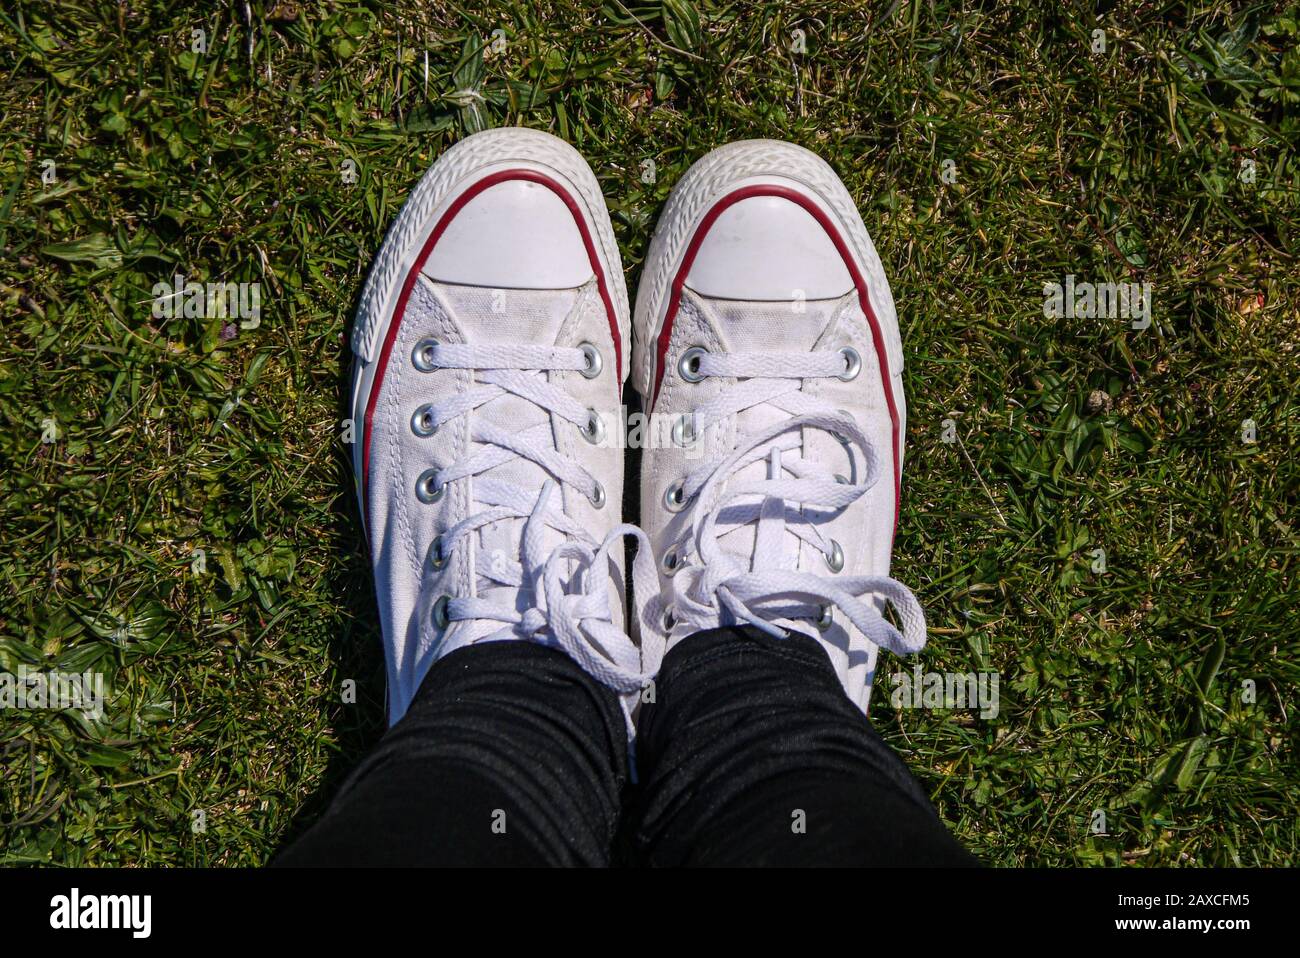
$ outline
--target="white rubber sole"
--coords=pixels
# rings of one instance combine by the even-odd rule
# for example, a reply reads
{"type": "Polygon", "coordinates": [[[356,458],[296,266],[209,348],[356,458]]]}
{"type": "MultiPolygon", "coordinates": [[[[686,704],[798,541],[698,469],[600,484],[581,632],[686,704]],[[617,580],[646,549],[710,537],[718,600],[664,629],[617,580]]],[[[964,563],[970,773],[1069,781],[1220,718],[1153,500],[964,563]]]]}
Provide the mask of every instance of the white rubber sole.
{"type": "Polygon", "coordinates": [[[504,170],[523,169],[541,173],[563,186],[577,203],[598,257],[618,324],[621,343],[620,383],[626,381],[629,372],[631,348],[627,290],[617,246],[599,182],[587,163],[574,147],[545,132],[523,128],[500,128],[474,134],[448,149],[420,179],[389,230],[368,274],[353,326],[352,347],[354,354],[351,406],[354,427],[353,466],[364,518],[366,510],[363,485],[363,457],[366,446],[365,415],[383,344],[388,335],[402,287],[421,255],[435,227],[461,194],[489,176],[504,170]]]}

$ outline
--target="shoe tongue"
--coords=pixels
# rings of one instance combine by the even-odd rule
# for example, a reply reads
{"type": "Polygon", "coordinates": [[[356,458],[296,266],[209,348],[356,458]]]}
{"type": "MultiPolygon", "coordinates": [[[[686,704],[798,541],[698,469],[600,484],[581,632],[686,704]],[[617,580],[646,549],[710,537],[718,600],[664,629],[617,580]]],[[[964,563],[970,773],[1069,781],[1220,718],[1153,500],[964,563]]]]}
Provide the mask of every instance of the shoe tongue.
{"type": "Polygon", "coordinates": [[[573,310],[581,289],[551,290],[528,290],[459,285],[430,281],[431,285],[450,307],[452,314],[469,342],[553,345],[565,321],[573,310]]]}
{"type": "MultiPolygon", "coordinates": [[[[842,299],[791,301],[751,301],[716,299],[695,295],[697,300],[712,318],[712,325],[728,352],[810,352],[834,319],[842,299]]],[[[737,417],[737,433],[744,436],[789,419],[789,414],[770,404],[763,403],[740,412],[737,417]]],[[[726,533],[718,539],[726,551],[753,558],[757,525],[751,523],[726,533]]],[[[735,484],[767,478],[770,460],[766,456],[737,471],[730,481],[735,484]]],[[[800,539],[791,533],[783,535],[782,561],[791,569],[797,566],[800,539]]],[[[783,454],[789,459],[801,455],[796,449],[783,454]]]]}
{"type": "Polygon", "coordinates": [[[781,351],[806,352],[811,350],[834,317],[840,299],[801,301],[751,301],[716,299],[697,297],[715,317],[715,328],[728,351],[781,351]]]}
{"type": "MultiPolygon", "coordinates": [[[[434,282],[433,286],[450,307],[450,312],[468,342],[554,345],[580,294],[580,290],[523,290],[467,286],[434,282]]],[[[550,421],[547,413],[533,403],[512,394],[505,394],[478,408],[471,416],[517,434],[550,421]]],[[[478,532],[478,550],[489,561],[519,562],[524,519],[510,519],[484,527],[478,532]]],[[[490,478],[538,492],[550,476],[544,469],[525,459],[517,457],[480,474],[474,479],[490,478]]],[[[527,599],[521,602],[516,589],[479,581],[479,597],[507,608],[514,607],[522,611],[533,603],[527,599]]],[[[503,624],[485,619],[465,623],[467,640],[496,631],[503,624]]],[[[549,528],[543,542],[547,551],[560,545],[564,537],[549,528]]],[[[553,493],[552,506],[560,507],[560,489],[553,493]]],[[[469,452],[473,456],[481,446],[469,452]]]]}

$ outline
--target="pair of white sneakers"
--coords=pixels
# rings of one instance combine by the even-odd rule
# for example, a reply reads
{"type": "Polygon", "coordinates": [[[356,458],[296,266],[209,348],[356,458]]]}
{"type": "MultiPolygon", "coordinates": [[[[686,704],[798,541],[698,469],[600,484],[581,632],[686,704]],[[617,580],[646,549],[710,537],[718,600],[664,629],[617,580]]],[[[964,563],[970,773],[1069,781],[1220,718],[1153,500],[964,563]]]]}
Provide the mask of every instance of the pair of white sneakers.
{"type": "Polygon", "coordinates": [[[387,658],[390,723],[403,716],[432,662],[465,645],[490,640],[529,640],[560,649],[622,697],[628,720],[670,646],[700,629],[747,622],[777,636],[796,629],[820,639],[850,698],[865,712],[879,648],[914,653],[926,642],[923,612],[910,590],[888,576],[901,482],[905,420],[901,342],[892,297],[878,256],[846,187],[819,157],[793,144],[764,140],[728,144],[697,161],[674,190],[655,231],[631,322],[620,258],[598,181],[576,149],[543,132],[511,127],[474,134],[445,153],[419,182],[385,239],[363,291],[353,336],[354,466],[374,570],[387,658]],[[626,418],[622,389],[630,371],[648,416],[629,431],[642,448],[640,528],[622,523],[626,418]],[[625,536],[637,539],[630,597],[625,586],[625,536]]]}

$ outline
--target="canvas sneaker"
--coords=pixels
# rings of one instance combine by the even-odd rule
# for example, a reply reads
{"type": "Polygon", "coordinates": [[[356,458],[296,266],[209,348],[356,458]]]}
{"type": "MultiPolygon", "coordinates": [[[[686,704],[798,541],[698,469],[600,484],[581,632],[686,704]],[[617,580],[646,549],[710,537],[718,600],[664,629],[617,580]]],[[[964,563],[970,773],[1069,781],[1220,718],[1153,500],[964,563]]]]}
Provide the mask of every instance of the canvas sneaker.
{"type": "Polygon", "coordinates": [[[635,306],[634,382],[651,413],[641,481],[641,518],[659,564],[657,589],[634,596],[642,642],[670,646],[696,630],[746,622],[774,635],[797,629],[821,640],[850,698],[866,711],[879,648],[913,653],[925,645],[925,616],[911,591],[888,575],[902,476],[905,415],[901,340],[892,296],[878,256],[848,191],[828,165],[809,151],[784,142],[761,140],[728,144],[698,161],[673,191],[652,240],[635,306]]]}
{"type": "MultiPolygon", "coordinates": [[[[622,536],[642,533],[622,524],[623,450],[612,438],[620,427],[620,390],[628,371],[628,306],[619,257],[599,183],[575,149],[543,132],[514,128],[477,133],[448,150],[419,182],[386,236],[363,290],[353,336],[354,470],[371,557],[386,651],[390,723],[402,717],[432,662],[473,642],[530,640],[565,651],[591,675],[623,695],[627,713],[646,680],[640,650],[626,634],[622,536]]],[[[643,547],[635,572],[653,582],[653,561],[643,547]]]]}

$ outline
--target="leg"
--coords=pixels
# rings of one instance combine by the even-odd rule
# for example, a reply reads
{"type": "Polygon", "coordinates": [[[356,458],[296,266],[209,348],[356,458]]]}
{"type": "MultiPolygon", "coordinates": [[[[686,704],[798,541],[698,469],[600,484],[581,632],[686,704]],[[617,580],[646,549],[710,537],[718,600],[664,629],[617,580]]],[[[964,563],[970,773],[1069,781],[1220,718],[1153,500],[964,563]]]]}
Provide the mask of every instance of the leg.
{"type": "Polygon", "coordinates": [[[794,144],[757,140],[726,144],[695,163],[673,190],[647,254],[635,316],[635,384],[656,421],[672,424],[672,441],[648,443],[643,458],[640,512],[661,574],[658,589],[636,590],[642,644],[666,650],[655,704],[642,717],[640,755],[648,790],[637,836],[651,863],[968,863],[972,860],[943,830],[920,788],[862,717],[878,652],[914,653],[926,644],[924,613],[912,592],[888,575],[901,498],[906,412],[902,336],[882,263],[848,190],[824,160],[794,144]],[[758,625],[748,629],[721,628],[739,620],[758,625]]]}
{"type": "Polygon", "coordinates": [[[713,629],[683,640],[666,655],[653,702],[641,715],[638,756],[645,788],[635,819],[636,848],[650,865],[972,865],[977,863],[945,829],[918,783],[847,697],[820,644],[798,632],[779,640],[751,627],[713,629]]]}
{"type": "MultiPolygon", "coordinates": [[[[605,863],[623,776],[628,712],[655,668],[624,630],[624,569],[616,559],[623,535],[642,533],[622,524],[622,445],[599,440],[617,413],[627,360],[628,304],[612,228],[596,177],[575,149],[541,131],[510,128],[485,131],[457,142],[422,178],[383,241],[362,293],[353,330],[352,421],[356,426],[353,460],[386,650],[390,731],[315,831],[283,856],[283,862],[605,863]]],[[[653,581],[655,572],[646,546],[631,566],[635,581],[653,581]]]]}
{"type": "Polygon", "coordinates": [[[282,866],[345,865],[605,865],[618,819],[621,790],[627,774],[626,728],[617,695],[594,681],[565,654],[530,643],[494,642],[471,646],[449,654],[431,667],[408,711],[350,777],[324,817],[274,862],[282,866]]]}

